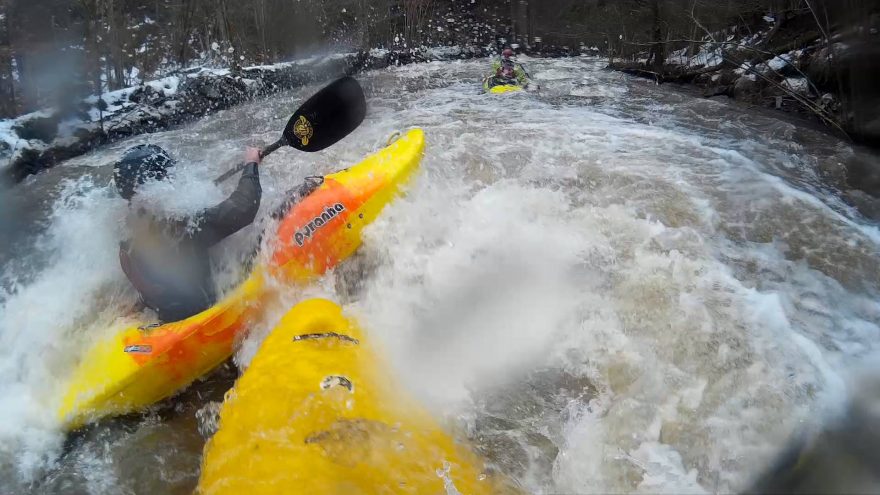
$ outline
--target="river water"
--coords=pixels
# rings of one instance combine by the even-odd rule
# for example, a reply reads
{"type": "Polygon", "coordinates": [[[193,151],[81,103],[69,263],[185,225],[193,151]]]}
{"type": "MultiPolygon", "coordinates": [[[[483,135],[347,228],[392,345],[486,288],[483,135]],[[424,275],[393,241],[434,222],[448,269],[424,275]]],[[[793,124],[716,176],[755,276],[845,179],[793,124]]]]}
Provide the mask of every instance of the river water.
{"type": "MultiPolygon", "coordinates": [[[[80,354],[135,297],[117,264],[116,245],[123,233],[124,203],[107,188],[112,161],[128,146],[148,142],[164,145],[180,158],[174,184],[157,184],[145,199],[176,213],[217,202],[228,189],[211,186],[210,179],[235,163],[246,143],[273,141],[293,108],[316,87],[304,88],[216,114],[184,128],[134,138],[69,161],[4,194],[4,231],[0,307],[0,493],[189,493],[196,484],[203,442],[196,411],[219,399],[288,304],[308,296],[321,295],[342,302],[384,346],[402,382],[504,473],[533,493],[654,492],[681,493],[725,492],[745,488],[795,434],[817,428],[851,392],[850,371],[872,357],[880,341],[880,229],[863,212],[878,211],[876,200],[846,189],[845,166],[854,160],[880,167],[880,158],[826,135],[726,101],[696,98],[677,89],[603,70],[596,59],[524,60],[540,89],[536,92],[486,97],[478,85],[489,61],[428,63],[360,75],[370,101],[366,123],[343,142],[317,155],[281,150],[263,163],[263,218],[302,177],[356,163],[398,129],[423,127],[429,141],[421,175],[369,230],[359,255],[309,289],[288,289],[283,302],[257,323],[231,364],[176,398],[139,415],[108,421],[65,439],[53,419],[60,384],[80,354]]],[[[254,245],[259,225],[233,236],[216,255],[221,284],[234,281],[239,261],[254,245]]]]}

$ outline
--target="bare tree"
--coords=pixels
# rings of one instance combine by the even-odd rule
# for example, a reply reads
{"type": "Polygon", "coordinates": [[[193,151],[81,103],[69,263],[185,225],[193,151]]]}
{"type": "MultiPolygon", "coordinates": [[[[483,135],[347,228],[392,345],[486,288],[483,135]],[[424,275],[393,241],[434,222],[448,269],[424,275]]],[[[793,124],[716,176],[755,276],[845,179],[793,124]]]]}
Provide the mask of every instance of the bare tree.
{"type": "Polygon", "coordinates": [[[415,42],[420,42],[424,39],[423,32],[425,27],[425,23],[433,9],[434,5],[434,0],[403,0],[405,19],[405,26],[404,30],[406,38],[415,42]]]}
{"type": "Polygon", "coordinates": [[[5,118],[15,116],[17,112],[17,107],[15,85],[15,79],[12,47],[10,43],[9,28],[8,0],[0,1],[0,117],[5,118]]]}
{"type": "Polygon", "coordinates": [[[106,36],[108,40],[106,55],[109,62],[107,76],[107,81],[109,89],[117,89],[122,87],[126,84],[125,73],[124,32],[125,21],[123,13],[121,9],[120,0],[100,0],[103,11],[103,16],[106,21],[106,36]]]}

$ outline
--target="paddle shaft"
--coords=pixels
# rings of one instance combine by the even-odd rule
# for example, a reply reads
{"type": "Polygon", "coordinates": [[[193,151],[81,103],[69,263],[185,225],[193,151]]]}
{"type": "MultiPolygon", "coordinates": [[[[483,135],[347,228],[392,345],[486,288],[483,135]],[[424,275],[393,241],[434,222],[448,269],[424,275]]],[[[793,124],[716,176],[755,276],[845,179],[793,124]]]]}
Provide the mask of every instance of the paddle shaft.
{"type": "MultiPolygon", "coordinates": [[[[286,138],[282,137],[281,139],[270,145],[260,151],[260,157],[264,158],[278,149],[289,144],[286,138]]],[[[232,169],[226,172],[214,180],[214,184],[219,184],[243,170],[247,164],[245,163],[241,163],[232,169]]]]}

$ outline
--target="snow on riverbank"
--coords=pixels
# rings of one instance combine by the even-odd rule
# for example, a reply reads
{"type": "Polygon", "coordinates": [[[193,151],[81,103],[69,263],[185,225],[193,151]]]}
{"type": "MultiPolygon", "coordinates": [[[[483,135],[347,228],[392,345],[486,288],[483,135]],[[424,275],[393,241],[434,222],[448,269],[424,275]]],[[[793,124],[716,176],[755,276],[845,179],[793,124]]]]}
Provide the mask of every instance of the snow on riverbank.
{"type": "Polygon", "coordinates": [[[707,97],[727,96],[746,103],[797,114],[826,125],[832,130],[858,142],[876,146],[880,137],[876,108],[878,96],[875,81],[871,80],[872,68],[876,64],[877,44],[870,40],[859,27],[841,27],[830,35],[826,34],[808,12],[764,17],[766,24],[738,25],[713,33],[706,32],[702,39],[668,41],[662,45],[674,49],[662,62],[654,60],[648,65],[648,44],[628,60],[612,61],[610,68],[656,81],[693,84],[703,89],[703,95],[707,97]],[[847,84],[849,78],[855,78],[859,83],[847,84]]]}
{"type": "Polygon", "coordinates": [[[269,65],[254,66],[234,70],[197,67],[180,71],[166,77],[84,99],[72,110],[45,109],[12,119],[0,120],[0,175],[17,182],[60,161],[80,155],[100,145],[125,137],[166,128],[224,109],[251,99],[317,81],[329,79],[366,70],[426,61],[474,58],[489,55],[488,49],[456,46],[403,51],[373,50],[367,52],[334,54],[269,65]]]}

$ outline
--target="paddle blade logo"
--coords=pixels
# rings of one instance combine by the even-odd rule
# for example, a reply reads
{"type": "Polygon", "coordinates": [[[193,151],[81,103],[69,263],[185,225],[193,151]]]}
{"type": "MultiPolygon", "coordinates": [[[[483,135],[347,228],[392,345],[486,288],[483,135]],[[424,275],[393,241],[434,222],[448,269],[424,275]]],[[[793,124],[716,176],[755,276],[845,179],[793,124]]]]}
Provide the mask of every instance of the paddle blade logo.
{"type": "Polygon", "coordinates": [[[310,122],[304,116],[300,116],[294,126],[294,133],[296,137],[300,139],[303,146],[307,146],[309,142],[313,135],[313,128],[310,122]]]}

